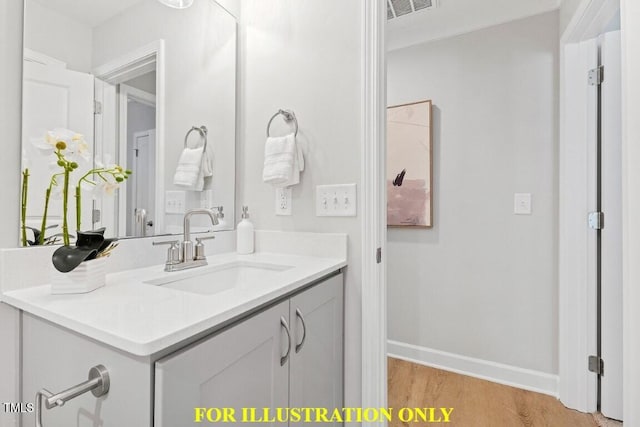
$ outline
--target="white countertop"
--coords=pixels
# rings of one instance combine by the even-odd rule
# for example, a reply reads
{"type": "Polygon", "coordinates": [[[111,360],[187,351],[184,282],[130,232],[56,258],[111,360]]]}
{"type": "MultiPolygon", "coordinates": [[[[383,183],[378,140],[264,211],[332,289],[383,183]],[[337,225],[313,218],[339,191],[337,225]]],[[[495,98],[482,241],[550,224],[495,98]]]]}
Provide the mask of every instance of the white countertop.
{"type": "Polygon", "coordinates": [[[195,272],[201,269],[213,269],[218,265],[236,261],[244,261],[291,266],[286,270],[268,275],[254,286],[239,286],[211,295],[196,294],[142,282],[182,273],[165,273],[162,265],[126,271],[107,275],[107,285],[87,294],[52,295],[50,285],[39,286],[6,292],[2,297],[3,301],[17,308],[119,349],[138,356],[149,356],[215,327],[294,291],[345,266],[347,259],[268,253],[257,253],[249,255],[238,255],[234,253],[226,253],[209,257],[209,266],[187,270],[195,272]]]}

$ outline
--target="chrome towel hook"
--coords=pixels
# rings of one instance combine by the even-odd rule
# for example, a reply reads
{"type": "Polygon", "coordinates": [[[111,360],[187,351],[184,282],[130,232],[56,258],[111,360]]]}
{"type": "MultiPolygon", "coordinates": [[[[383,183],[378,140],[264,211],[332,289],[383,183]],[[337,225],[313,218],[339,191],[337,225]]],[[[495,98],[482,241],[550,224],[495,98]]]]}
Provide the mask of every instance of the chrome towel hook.
{"type": "MultiPolygon", "coordinates": [[[[208,131],[207,126],[203,125],[199,127],[195,126],[192,126],[185,136],[184,144],[184,148],[188,148],[188,138],[191,133],[195,131],[197,131],[200,135],[204,142],[203,147],[204,145],[204,150],[202,151],[206,151],[207,143],[207,137],[208,131]]],[[[194,147],[197,148],[199,147],[194,147]]]]}
{"type": "Polygon", "coordinates": [[[104,396],[108,393],[110,386],[110,380],[108,370],[102,365],[96,365],[90,369],[87,381],[70,388],[54,395],[54,394],[45,389],[42,389],[36,393],[35,417],[36,421],[35,423],[36,427],[42,427],[42,404],[43,398],[46,409],[51,409],[55,407],[60,407],[70,400],[89,391],[96,397],[104,396]]]}
{"type": "Polygon", "coordinates": [[[270,128],[273,121],[277,116],[282,115],[285,122],[289,123],[293,122],[295,127],[295,136],[297,136],[298,130],[298,122],[295,113],[291,110],[287,110],[279,109],[270,119],[267,126],[267,137],[270,137],[270,128]]]}

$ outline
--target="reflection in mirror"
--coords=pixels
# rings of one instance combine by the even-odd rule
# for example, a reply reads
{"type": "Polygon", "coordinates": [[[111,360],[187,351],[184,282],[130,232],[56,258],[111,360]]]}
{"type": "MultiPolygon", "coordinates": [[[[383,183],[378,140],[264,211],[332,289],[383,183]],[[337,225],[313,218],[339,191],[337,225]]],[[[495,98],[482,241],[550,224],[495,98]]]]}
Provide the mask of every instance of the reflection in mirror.
{"type": "MultiPolygon", "coordinates": [[[[27,229],[27,240],[36,243],[58,242],[64,220],[64,175],[52,179],[60,170],[54,147],[60,134],[69,136],[70,146],[81,140],[86,142],[81,153],[62,150],[78,166],[70,171],[66,215],[70,235],[74,236],[78,223],[83,230],[107,227],[106,236],[135,237],[182,232],[182,219],[185,211],[195,207],[222,208],[228,217],[216,229],[232,229],[234,225],[236,94],[236,19],[213,0],[195,0],[190,7],[183,9],[170,8],[156,0],[97,0],[93,2],[79,2],[72,0],[26,0],[25,15],[23,97],[23,169],[29,172],[23,194],[23,224],[34,230],[27,229]],[[175,175],[185,146],[198,154],[206,139],[206,150],[188,165],[195,168],[194,180],[186,182],[175,175]],[[91,169],[116,170],[116,174],[92,173],[82,179],[91,169]],[[205,135],[192,131],[187,139],[186,134],[194,127],[208,129],[205,135]],[[45,194],[50,186],[52,191],[47,204],[45,194]],[[79,199],[75,188],[82,181],[79,199]],[[44,238],[35,238],[46,227],[44,238]]],[[[203,221],[192,225],[193,231],[207,231],[212,227],[203,221]]]]}

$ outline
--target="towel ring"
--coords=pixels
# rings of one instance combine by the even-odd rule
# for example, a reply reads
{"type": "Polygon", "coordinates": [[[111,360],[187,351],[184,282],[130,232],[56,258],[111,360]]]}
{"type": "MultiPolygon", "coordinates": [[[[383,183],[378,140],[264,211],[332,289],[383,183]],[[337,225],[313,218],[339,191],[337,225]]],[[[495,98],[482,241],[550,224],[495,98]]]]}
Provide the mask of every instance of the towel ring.
{"type": "MultiPolygon", "coordinates": [[[[203,148],[204,146],[204,151],[206,151],[207,143],[207,135],[208,131],[207,126],[203,125],[200,127],[192,126],[192,127],[187,133],[185,136],[184,144],[184,148],[188,148],[187,144],[189,135],[194,131],[196,131],[200,134],[204,141],[203,148]]],[[[194,147],[197,148],[199,147],[194,147]]]]}
{"type": "Polygon", "coordinates": [[[273,121],[278,115],[282,115],[285,122],[289,123],[293,121],[295,126],[295,136],[297,136],[298,130],[298,122],[295,113],[291,110],[285,110],[279,109],[270,119],[267,126],[267,137],[270,137],[270,128],[273,121]]]}

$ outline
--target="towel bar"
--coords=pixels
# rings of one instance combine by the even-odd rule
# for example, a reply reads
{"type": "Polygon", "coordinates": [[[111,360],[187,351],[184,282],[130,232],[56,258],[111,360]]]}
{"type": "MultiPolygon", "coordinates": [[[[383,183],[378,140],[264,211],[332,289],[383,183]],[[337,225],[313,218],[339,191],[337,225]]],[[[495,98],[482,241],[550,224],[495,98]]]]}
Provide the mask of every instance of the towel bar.
{"type": "Polygon", "coordinates": [[[108,370],[102,365],[96,365],[89,370],[88,380],[59,393],[54,394],[45,389],[42,389],[36,393],[36,402],[35,409],[36,427],[42,427],[42,405],[44,399],[45,408],[50,409],[63,406],[68,401],[89,391],[96,397],[104,396],[108,393],[110,386],[110,380],[108,370]]]}
{"type": "Polygon", "coordinates": [[[207,137],[208,131],[207,126],[203,125],[199,127],[193,126],[192,126],[185,136],[184,144],[184,148],[188,148],[188,138],[190,134],[194,131],[196,131],[200,134],[204,141],[204,151],[206,151],[207,143],[207,137]]]}
{"type": "Polygon", "coordinates": [[[295,136],[297,136],[298,130],[298,122],[295,113],[291,110],[285,110],[279,109],[270,119],[267,125],[267,137],[270,137],[270,128],[273,121],[278,115],[282,115],[286,123],[294,122],[295,128],[295,136]]]}

